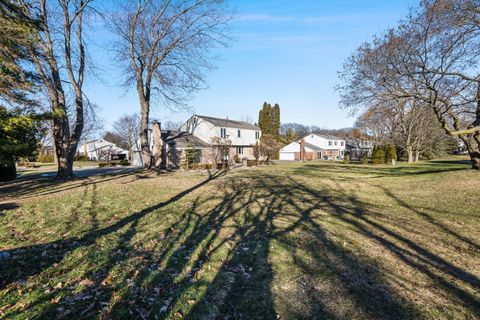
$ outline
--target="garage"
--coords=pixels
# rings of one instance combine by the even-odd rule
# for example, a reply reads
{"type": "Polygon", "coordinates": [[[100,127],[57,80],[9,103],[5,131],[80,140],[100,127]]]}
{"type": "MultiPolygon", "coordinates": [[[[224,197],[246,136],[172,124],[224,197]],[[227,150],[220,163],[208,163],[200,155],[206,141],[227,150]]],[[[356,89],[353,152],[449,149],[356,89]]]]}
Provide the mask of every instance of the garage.
{"type": "Polygon", "coordinates": [[[298,160],[296,158],[296,154],[299,154],[300,150],[300,143],[296,142],[292,142],[281,149],[279,153],[279,160],[292,161],[298,160]]]}

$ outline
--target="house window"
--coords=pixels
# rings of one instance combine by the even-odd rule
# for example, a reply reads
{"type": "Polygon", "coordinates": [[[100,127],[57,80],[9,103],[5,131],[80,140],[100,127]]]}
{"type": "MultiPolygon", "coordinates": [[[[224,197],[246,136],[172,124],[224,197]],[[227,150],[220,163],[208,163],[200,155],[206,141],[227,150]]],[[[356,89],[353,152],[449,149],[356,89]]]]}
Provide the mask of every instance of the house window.
{"type": "Polygon", "coordinates": [[[260,132],[256,131],[255,134],[255,138],[257,141],[260,137],[260,132]]]}
{"type": "Polygon", "coordinates": [[[343,148],[344,144],[344,143],[345,142],[341,141],[341,145],[343,148]]]}
{"type": "Polygon", "coordinates": [[[220,131],[220,137],[225,139],[227,135],[226,134],[226,128],[221,128],[220,131]]]}
{"type": "Polygon", "coordinates": [[[328,142],[329,146],[332,146],[332,141],[330,141],[328,142]]]}
{"type": "Polygon", "coordinates": [[[237,135],[239,139],[241,136],[241,130],[238,130],[237,135]]]}
{"type": "Polygon", "coordinates": [[[240,155],[243,154],[243,147],[237,147],[236,149],[236,153],[240,155]]]}
{"type": "Polygon", "coordinates": [[[338,144],[338,142],[336,141],[334,143],[336,147],[338,144]]]}

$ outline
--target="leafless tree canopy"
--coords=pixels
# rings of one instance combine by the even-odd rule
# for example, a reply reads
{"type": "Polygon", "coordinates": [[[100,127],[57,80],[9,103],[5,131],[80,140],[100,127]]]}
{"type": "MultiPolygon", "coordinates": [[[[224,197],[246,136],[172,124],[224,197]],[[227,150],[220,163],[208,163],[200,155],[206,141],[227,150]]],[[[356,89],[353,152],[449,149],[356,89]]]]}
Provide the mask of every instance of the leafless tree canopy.
{"type": "Polygon", "coordinates": [[[116,121],[115,121],[113,125],[114,131],[122,140],[122,147],[126,147],[129,152],[131,153],[134,146],[135,146],[139,136],[140,124],[140,118],[137,113],[129,115],[126,114],[122,116],[116,121]]]}
{"type": "Polygon", "coordinates": [[[376,37],[372,42],[361,45],[346,62],[340,76],[342,83],[338,88],[341,94],[341,105],[353,111],[376,104],[387,104],[392,101],[400,102],[407,100],[411,103],[419,103],[431,109],[445,131],[450,135],[459,137],[466,145],[472,160],[473,167],[480,170],[480,102],[479,78],[480,47],[479,0],[433,0],[423,2],[418,10],[412,11],[409,17],[396,28],[388,31],[382,36],[376,37]]]}
{"type": "Polygon", "coordinates": [[[226,44],[228,22],[232,18],[223,0],[147,0],[139,1],[118,2],[118,6],[122,8],[110,18],[112,29],[118,37],[115,46],[119,62],[124,64],[126,77],[125,85],[136,89],[139,97],[141,112],[141,121],[140,140],[145,165],[149,168],[151,161],[151,154],[148,148],[148,126],[150,109],[152,100],[158,101],[162,106],[171,107],[185,107],[194,92],[206,87],[205,73],[213,68],[211,50],[217,46],[226,44]]]}
{"type": "Polygon", "coordinates": [[[83,88],[86,65],[86,51],[84,39],[84,19],[90,7],[92,0],[19,0],[18,2],[23,14],[31,20],[38,21],[39,27],[34,30],[35,41],[31,46],[29,52],[36,71],[48,100],[53,117],[52,124],[52,133],[58,164],[58,178],[66,179],[73,176],[73,160],[84,128],[85,110],[85,102],[83,88]],[[69,105],[72,105],[72,118],[69,117],[69,105]]]}

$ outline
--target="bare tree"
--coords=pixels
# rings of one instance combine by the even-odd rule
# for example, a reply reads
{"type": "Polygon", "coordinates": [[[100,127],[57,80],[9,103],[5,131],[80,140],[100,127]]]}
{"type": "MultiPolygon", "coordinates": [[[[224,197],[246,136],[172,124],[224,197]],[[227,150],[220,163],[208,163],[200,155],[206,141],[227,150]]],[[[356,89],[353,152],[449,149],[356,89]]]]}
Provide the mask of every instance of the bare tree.
{"type": "Polygon", "coordinates": [[[242,115],[241,120],[242,121],[250,124],[254,124],[254,122],[255,122],[253,118],[248,115],[242,115]]]}
{"type": "Polygon", "coordinates": [[[121,137],[122,140],[129,151],[129,158],[132,159],[133,157],[133,149],[137,140],[139,136],[140,122],[140,118],[137,114],[133,114],[129,115],[125,114],[126,115],[121,116],[118,120],[114,122],[113,127],[116,134],[121,137]]]}
{"type": "Polygon", "coordinates": [[[148,141],[148,125],[152,101],[155,99],[167,107],[185,107],[192,94],[198,90],[206,87],[205,78],[205,72],[213,68],[211,51],[214,47],[225,44],[227,24],[231,18],[223,0],[146,0],[144,1],[131,1],[119,3],[120,11],[110,19],[113,31],[117,34],[116,50],[119,61],[126,64],[126,86],[133,86],[137,92],[140,104],[140,141],[144,165],[147,169],[152,166],[151,157],[148,141]]]}
{"type": "Polygon", "coordinates": [[[59,0],[55,1],[43,0],[22,0],[18,2],[24,15],[35,21],[39,21],[40,27],[35,30],[35,40],[30,49],[30,54],[37,74],[47,95],[53,116],[52,125],[52,131],[58,167],[57,178],[66,179],[74,177],[73,162],[84,127],[84,95],[83,88],[86,64],[86,58],[84,36],[84,16],[92,1],[93,0],[59,0]],[[68,115],[68,96],[70,92],[73,97],[74,116],[71,120],[68,115]]]}
{"type": "Polygon", "coordinates": [[[467,148],[472,162],[472,168],[480,170],[480,77],[476,67],[480,62],[480,48],[478,44],[480,40],[479,10],[480,0],[434,0],[422,2],[422,6],[395,29],[390,30],[383,36],[375,38],[371,43],[363,44],[347,61],[341,75],[344,84],[339,87],[342,94],[342,105],[353,110],[390,99],[413,99],[430,108],[446,133],[462,140],[467,148]]]}
{"type": "Polygon", "coordinates": [[[269,161],[277,155],[280,150],[281,147],[278,141],[271,135],[266,134],[268,135],[262,135],[259,146],[260,155],[264,156],[266,158],[267,162],[269,161]]]}
{"type": "Polygon", "coordinates": [[[162,124],[162,128],[165,130],[179,130],[183,123],[179,121],[173,121],[169,120],[167,121],[163,121],[162,124]]]}
{"type": "Polygon", "coordinates": [[[206,156],[209,160],[213,167],[216,168],[218,163],[222,163],[224,164],[230,160],[229,158],[231,147],[232,149],[232,143],[230,139],[223,138],[217,137],[212,137],[209,143],[209,147],[206,151],[206,156]]]}

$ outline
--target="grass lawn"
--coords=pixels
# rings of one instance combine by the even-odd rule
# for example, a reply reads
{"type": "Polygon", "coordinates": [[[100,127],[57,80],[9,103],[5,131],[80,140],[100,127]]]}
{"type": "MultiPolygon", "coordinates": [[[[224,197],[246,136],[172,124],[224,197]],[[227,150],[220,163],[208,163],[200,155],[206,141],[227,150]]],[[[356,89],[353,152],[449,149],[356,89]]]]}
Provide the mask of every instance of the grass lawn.
{"type": "Polygon", "coordinates": [[[412,166],[380,167],[341,164],[329,162],[283,163],[274,166],[233,171],[209,178],[207,173],[176,173],[161,175],[137,173],[98,177],[65,183],[21,180],[0,186],[0,312],[0,319],[66,319],[87,318],[110,319],[304,319],[317,318],[340,319],[480,319],[480,173],[469,170],[470,165],[451,161],[431,161],[412,166]]]}

